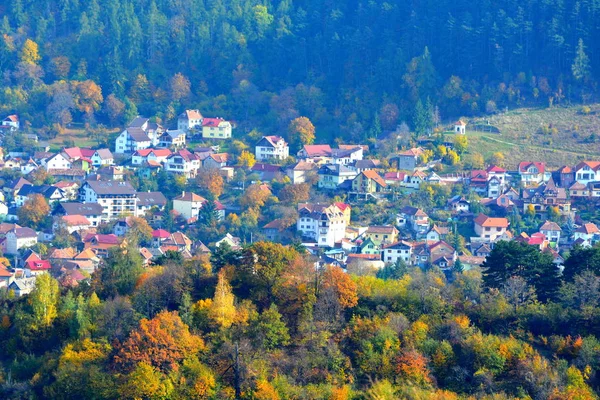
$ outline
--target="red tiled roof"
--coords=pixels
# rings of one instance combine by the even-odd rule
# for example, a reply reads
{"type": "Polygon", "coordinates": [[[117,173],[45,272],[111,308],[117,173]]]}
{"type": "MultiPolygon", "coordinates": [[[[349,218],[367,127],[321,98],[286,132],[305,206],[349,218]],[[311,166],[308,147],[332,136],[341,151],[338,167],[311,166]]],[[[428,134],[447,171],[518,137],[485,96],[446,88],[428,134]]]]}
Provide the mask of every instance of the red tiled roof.
{"type": "Polygon", "coordinates": [[[62,216],[62,220],[69,226],[78,226],[87,225],[87,226],[91,225],[91,223],[85,216],[81,215],[64,215],[66,216],[62,216]]]}
{"type": "Polygon", "coordinates": [[[376,171],[372,170],[364,170],[366,171],[362,171],[362,174],[369,179],[373,179],[376,182],[381,186],[383,187],[387,187],[387,183],[385,181],[376,171]]]}
{"type": "Polygon", "coordinates": [[[600,169],[600,161],[581,161],[575,168],[575,170],[578,170],[584,167],[585,166],[587,166],[594,171],[598,171],[596,170],[600,169]]]}
{"type": "Polygon", "coordinates": [[[205,127],[218,127],[221,123],[226,122],[222,119],[218,118],[204,118],[204,119],[202,122],[202,126],[205,127]]]}
{"type": "Polygon", "coordinates": [[[531,166],[535,166],[538,170],[541,175],[545,172],[545,164],[542,162],[528,162],[527,161],[519,163],[518,167],[518,171],[522,173],[523,172],[527,172],[527,169],[531,166]]]}
{"type": "Polygon", "coordinates": [[[505,218],[492,218],[487,216],[483,214],[479,214],[477,218],[473,221],[478,225],[479,225],[483,227],[496,227],[507,228],[509,223],[507,219],[505,218]]]}
{"type": "Polygon", "coordinates": [[[597,226],[595,224],[591,223],[588,223],[584,224],[579,228],[575,231],[579,233],[592,234],[599,232],[599,230],[597,226]]]}
{"type": "Polygon", "coordinates": [[[37,271],[48,270],[51,268],[49,261],[45,260],[41,260],[37,261],[29,261],[26,263],[28,268],[33,271],[37,271]]]}
{"type": "Polygon", "coordinates": [[[308,157],[314,157],[331,156],[332,154],[332,150],[330,146],[328,145],[305,145],[304,148],[303,148],[308,157]]]}
{"type": "Polygon", "coordinates": [[[170,237],[171,234],[167,231],[163,229],[157,229],[152,232],[152,237],[157,238],[162,238],[166,239],[166,238],[170,237]]]}

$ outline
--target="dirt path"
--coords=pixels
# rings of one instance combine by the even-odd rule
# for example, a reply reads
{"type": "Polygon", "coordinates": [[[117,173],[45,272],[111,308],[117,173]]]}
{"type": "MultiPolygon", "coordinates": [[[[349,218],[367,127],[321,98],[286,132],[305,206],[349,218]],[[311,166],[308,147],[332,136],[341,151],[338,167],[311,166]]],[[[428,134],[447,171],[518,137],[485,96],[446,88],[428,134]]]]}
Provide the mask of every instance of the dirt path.
{"type": "Polygon", "coordinates": [[[504,144],[511,146],[522,146],[542,150],[571,154],[576,155],[588,155],[597,157],[599,155],[598,153],[582,152],[578,152],[566,150],[557,149],[553,148],[540,146],[536,145],[523,145],[505,141],[501,140],[491,137],[482,135],[481,138],[492,141],[504,144]]]}

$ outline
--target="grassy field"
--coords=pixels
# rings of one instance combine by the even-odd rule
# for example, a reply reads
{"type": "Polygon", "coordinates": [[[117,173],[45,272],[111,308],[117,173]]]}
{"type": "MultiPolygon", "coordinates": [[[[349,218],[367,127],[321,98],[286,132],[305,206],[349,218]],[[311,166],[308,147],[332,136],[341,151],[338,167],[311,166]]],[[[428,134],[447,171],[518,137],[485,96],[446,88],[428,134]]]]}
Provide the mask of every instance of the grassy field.
{"type": "Polygon", "coordinates": [[[559,167],[563,165],[573,165],[584,159],[593,159],[600,160],[600,104],[589,105],[591,111],[587,116],[580,112],[582,107],[542,109],[519,109],[488,117],[471,120],[470,125],[489,123],[500,130],[500,134],[476,132],[467,130],[470,152],[478,152],[487,157],[497,151],[504,153],[507,167],[512,169],[521,161],[545,161],[549,167],[559,167]]]}
{"type": "MultiPolygon", "coordinates": [[[[52,151],[56,151],[69,146],[74,145],[80,147],[91,147],[98,146],[98,139],[82,128],[73,127],[66,129],[63,133],[48,141],[52,151]]],[[[107,141],[111,145],[108,147],[113,148],[112,144],[119,130],[115,130],[108,133],[107,141]]]]}

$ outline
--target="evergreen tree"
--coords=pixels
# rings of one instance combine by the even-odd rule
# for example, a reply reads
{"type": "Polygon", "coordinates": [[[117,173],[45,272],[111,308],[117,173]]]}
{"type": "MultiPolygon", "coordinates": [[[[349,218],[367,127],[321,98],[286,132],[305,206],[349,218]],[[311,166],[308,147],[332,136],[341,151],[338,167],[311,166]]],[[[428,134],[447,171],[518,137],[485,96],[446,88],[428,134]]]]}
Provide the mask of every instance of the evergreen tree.
{"type": "Polygon", "coordinates": [[[584,44],[583,39],[580,38],[578,42],[575,59],[571,67],[572,72],[574,78],[578,81],[584,80],[588,78],[590,74],[590,65],[589,58],[585,52],[585,48],[584,44]]]}

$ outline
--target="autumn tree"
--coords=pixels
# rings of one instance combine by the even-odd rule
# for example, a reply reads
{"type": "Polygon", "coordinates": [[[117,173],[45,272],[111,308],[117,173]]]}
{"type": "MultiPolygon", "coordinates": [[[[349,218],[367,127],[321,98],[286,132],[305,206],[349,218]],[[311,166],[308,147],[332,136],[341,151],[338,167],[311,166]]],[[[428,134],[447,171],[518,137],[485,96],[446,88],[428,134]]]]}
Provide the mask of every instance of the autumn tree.
{"type": "Polygon", "coordinates": [[[170,398],[174,389],[173,384],[166,375],[157,368],[147,362],[143,361],[137,364],[134,370],[129,373],[125,382],[119,389],[119,394],[121,398],[134,400],[141,399],[161,399],[170,398]]]}
{"type": "Polygon", "coordinates": [[[68,57],[64,56],[59,56],[51,59],[50,62],[50,70],[54,76],[58,79],[66,79],[70,73],[71,67],[71,63],[68,57]]]}
{"type": "Polygon", "coordinates": [[[211,168],[205,169],[200,169],[197,176],[196,181],[199,187],[204,189],[211,194],[216,198],[220,197],[223,192],[224,188],[224,179],[217,169],[211,168]]]}
{"type": "Polygon", "coordinates": [[[235,298],[231,290],[231,287],[224,273],[224,270],[221,270],[218,275],[218,281],[215,290],[215,294],[208,312],[208,317],[219,326],[225,328],[230,327],[234,321],[236,316],[236,309],[234,304],[235,298]]]}
{"type": "Polygon", "coordinates": [[[296,150],[300,149],[303,145],[312,144],[315,139],[315,128],[311,121],[306,117],[298,117],[291,121],[288,127],[288,141],[291,147],[295,148],[296,150]]]}
{"type": "Polygon", "coordinates": [[[237,162],[239,166],[249,169],[253,167],[256,162],[255,156],[251,153],[245,150],[243,151],[242,151],[238,158],[237,162]]]}
{"type": "Polygon", "coordinates": [[[468,141],[466,135],[458,134],[456,134],[454,140],[454,148],[459,155],[464,153],[467,149],[468,145],[468,141]]]}
{"type": "Polygon", "coordinates": [[[57,316],[57,309],[60,292],[59,291],[58,282],[48,274],[41,274],[36,279],[36,287],[30,295],[28,301],[33,313],[33,324],[34,328],[42,328],[50,326],[57,316]]]}
{"type": "Polygon", "coordinates": [[[188,78],[180,73],[176,73],[178,74],[173,75],[169,81],[169,87],[171,99],[175,101],[185,100],[191,96],[191,84],[188,78]]]}
{"type": "Polygon", "coordinates": [[[50,213],[50,206],[42,194],[34,194],[27,200],[24,203],[19,209],[17,213],[21,224],[25,226],[37,227],[50,213]]]}
{"type": "Polygon", "coordinates": [[[94,113],[99,110],[104,99],[102,93],[101,87],[91,80],[87,80],[82,82],[72,81],[74,98],[77,109],[84,114],[88,120],[93,121],[94,113]]]}
{"type": "Polygon", "coordinates": [[[126,235],[126,239],[132,243],[139,244],[143,244],[148,242],[152,239],[152,235],[153,229],[144,218],[130,216],[125,218],[127,218],[128,230],[126,235]]]}
{"type": "Polygon", "coordinates": [[[246,209],[258,209],[264,206],[266,202],[269,198],[271,196],[271,192],[261,184],[253,184],[248,187],[244,192],[239,201],[241,206],[246,209]]]}
{"type": "Polygon", "coordinates": [[[292,184],[284,186],[278,193],[278,197],[281,202],[288,204],[296,204],[300,202],[305,202],[309,200],[310,196],[310,190],[311,186],[306,183],[301,183],[299,184],[292,184]]]}
{"type": "Polygon", "coordinates": [[[341,268],[333,266],[327,266],[322,277],[322,290],[332,290],[335,294],[342,308],[351,308],[357,305],[358,301],[357,288],[356,284],[347,273],[344,272],[341,268]]]}
{"type": "Polygon", "coordinates": [[[125,372],[130,372],[136,369],[137,364],[143,362],[165,373],[179,369],[180,364],[186,357],[196,354],[205,348],[204,341],[198,336],[192,334],[176,312],[163,311],[150,320],[146,319],[141,320],[138,328],[134,330],[120,348],[114,358],[114,362],[118,369],[125,372]]]}
{"type": "Polygon", "coordinates": [[[41,59],[39,52],[38,44],[30,39],[26,39],[21,50],[20,58],[20,62],[27,64],[31,64],[33,65],[37,64],[41,59]]]}

